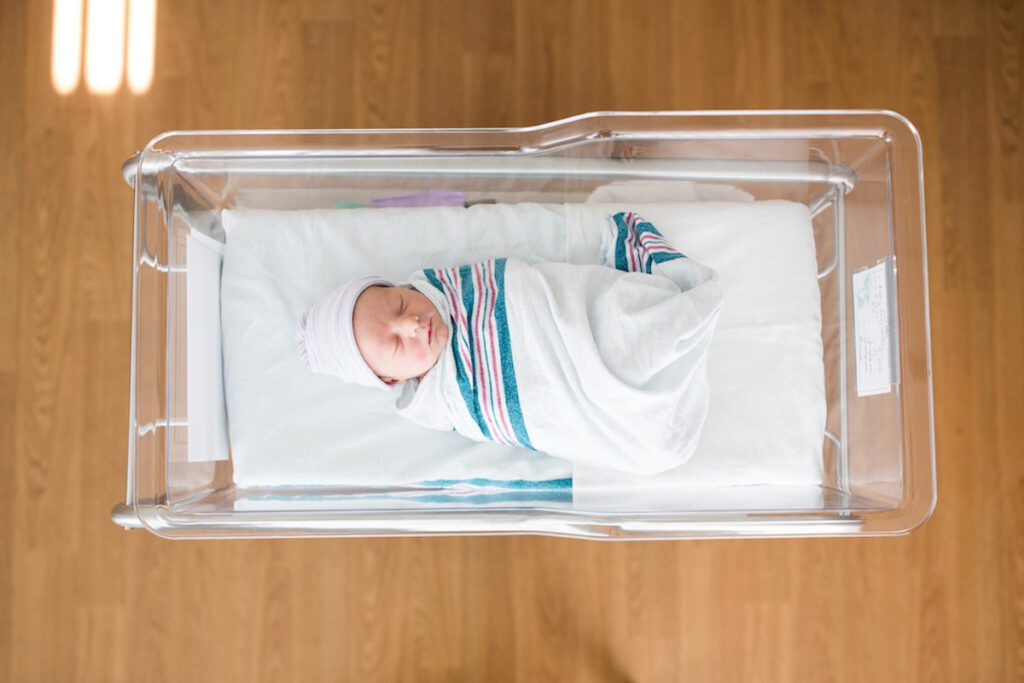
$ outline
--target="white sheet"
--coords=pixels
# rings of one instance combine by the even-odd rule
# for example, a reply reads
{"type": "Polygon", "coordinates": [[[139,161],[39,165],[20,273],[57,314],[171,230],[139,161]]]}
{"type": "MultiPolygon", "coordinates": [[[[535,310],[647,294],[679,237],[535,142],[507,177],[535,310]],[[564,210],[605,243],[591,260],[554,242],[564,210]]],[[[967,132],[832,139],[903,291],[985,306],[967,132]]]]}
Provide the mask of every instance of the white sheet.
{"type": "Polygon", "coordinates": [[[193,230],[185,238],[187,269],[186,303],[188,336],[186,352],[187,362],[187,421],[188,427],[187,460],[193,462],[227,460],[229,456],[229,441],[226,425],[221,339],[219,332],[221,317],[220,298],[209,294],[218,290],[220,284],[223,244],[206,236],[197,230],[193,230]]]}
{"type": "Polygon", "coordinates": [[[787,202],[696,202],[683,204],[577,205],[559,206],[519,205],[480,205],[469,208],[224,212],[223,221],[227,233],[222,292],[226,389],[235,480],[241,486],[372,484],[394,484],[474,476],[498,480],[574,478],[574,495],[584,500],[586,490],[654,483],[570,466],[564,461],[418,428],[393,415],[393,395],[366,391],[306,372],[294,351],[293,326],[298,314],[325,292],[347,278],[372,272],[397,280],[420,267],[457,265],[496,256],[595,263],[601,235],[587,228],[613,210],[634,209],[650,220],[682,251],[720,271],[727,298],[709,357],[711,407],[700,447],[692,459],[657,485],[817,484],[822,480],[821,452],[824,417],[824,390],[816,267],[809,215],[804,205],[787,202]]]}

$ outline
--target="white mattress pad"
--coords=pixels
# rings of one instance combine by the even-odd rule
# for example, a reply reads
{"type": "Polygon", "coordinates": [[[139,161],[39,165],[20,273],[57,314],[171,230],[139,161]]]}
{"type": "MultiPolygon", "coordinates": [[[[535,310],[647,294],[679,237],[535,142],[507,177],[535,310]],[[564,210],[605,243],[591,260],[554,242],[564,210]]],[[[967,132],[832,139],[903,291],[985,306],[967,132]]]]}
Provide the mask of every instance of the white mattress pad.
{"type": "Polygon", "coordinates": [[[225,392],[234,477],[239,486],[392,485],[470,479],[511,483],[573,477],[574,496],[610,488],[819,484],[822,479],[821,453],[825,415],[820,306],[812,228],[805,205],[771,200],[767,202],[693,202],[666,204],[477,205],[469,208],[362,209],[222,212],[226,239],[221,284],[225,392]],[[376,392],[308,372],[299,359],[294,341],[295,324],[301,312],[327,292],[350,278],[373,273],[398,283],[418,268],[454,266],[499,256],[595,263],[607,214],[632,209],[651,221],[679,250],[720,271],[726,298],[709,356],[710,412],[696,454],[680,468],[653,478],[630,477],[572,465],[566,461],[505,446],[472,442],[454,433],[431,432],[397,417],[392,406],[398,392],[376,392]]]}

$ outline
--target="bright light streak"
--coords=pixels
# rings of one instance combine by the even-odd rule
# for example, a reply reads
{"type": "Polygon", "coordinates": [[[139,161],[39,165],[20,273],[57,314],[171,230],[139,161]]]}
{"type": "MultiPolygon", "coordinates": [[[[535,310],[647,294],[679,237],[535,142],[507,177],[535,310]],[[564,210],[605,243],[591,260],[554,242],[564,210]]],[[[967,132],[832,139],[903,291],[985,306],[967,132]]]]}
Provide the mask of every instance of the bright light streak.
{"type": "Polygon", "coordinates": [[[129,11],[128,38],[127,78],[130,89],[137,94],[145,93],[151,86],[154,68],[156,13],[156,0],[130,0],[129,11]]]}
{"type": "Polygon", "coordinates": [[[86,82],[90,91],[95,94],[110,94],[117,91],[123,80],[125,16],[125,0],[90,0],[88,4],[87,22],[86,71],[86,82]]]}
{"type": "Polygon", "coordinates": [[[61,95],[69,94],[75,90],[79,82],[81,69],[82,24],[83,0],[54,0],[54,17],[52,41],[52,56],[51,75],[54,88],[61,95]]]}

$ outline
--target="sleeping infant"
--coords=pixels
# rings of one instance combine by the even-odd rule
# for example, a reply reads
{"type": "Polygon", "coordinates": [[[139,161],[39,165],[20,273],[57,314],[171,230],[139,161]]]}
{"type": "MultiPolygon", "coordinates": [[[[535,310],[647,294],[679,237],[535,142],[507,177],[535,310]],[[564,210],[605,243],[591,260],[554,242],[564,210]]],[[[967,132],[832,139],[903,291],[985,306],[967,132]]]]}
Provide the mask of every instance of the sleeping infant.
{"type": "Polygon", "coordinates": [[[420,269],[401,286],[373,277],[355,279],[318,302],[302,316],[297,337],[302,358],[312,371],[376,389],[403,385],[396,406],[399,415],[428,428],[457,432],[472,439],[509,444],[597,467],[649,475],[683,464],[696,449],[708,408],[707,351],[723,300],[718,274],[675,250],[651,223],[627,211],[609,217],[599,264],[537,263],[501,258],[459,267],[420,269]]]}

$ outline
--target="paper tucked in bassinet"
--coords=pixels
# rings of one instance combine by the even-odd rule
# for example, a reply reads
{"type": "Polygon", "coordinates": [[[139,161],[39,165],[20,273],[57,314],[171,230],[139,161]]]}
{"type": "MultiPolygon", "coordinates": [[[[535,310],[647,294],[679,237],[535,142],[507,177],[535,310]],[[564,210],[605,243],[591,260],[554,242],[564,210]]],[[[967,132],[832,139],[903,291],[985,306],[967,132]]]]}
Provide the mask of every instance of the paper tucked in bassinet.
{"type": "MultiPolygon", "coordinates": [[[[269,212],[223,212],[227,237],[222,288],[226,387],[235,478],[238,485],[397,484],[433,479],[561,479],[573,472],[565,461],[422,429],[393,416],[393,396],[342,385],[330,378],[311,376],[295,356],[291,328],[301,311],[342,280],[372,272],[398,280],[420,267],[458,265],[497,256],[596,263],[602,226],[609,211],[638,210],[684,252],[720,271],[727,298],[709,357],[711,408],[699,451],[665,485],[819,484],[822,476],[820,458],[824,417],[824,386],[821,360],[820,313],[810,221],[803,204],[772,202],[568,206],[568,223],[564,207],[523,204],[454,208],[269,212]]],[[[607,485],[638,485],[637,481],[576,467],[573,494],[576,506],[607,485]]]]}

